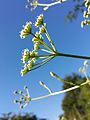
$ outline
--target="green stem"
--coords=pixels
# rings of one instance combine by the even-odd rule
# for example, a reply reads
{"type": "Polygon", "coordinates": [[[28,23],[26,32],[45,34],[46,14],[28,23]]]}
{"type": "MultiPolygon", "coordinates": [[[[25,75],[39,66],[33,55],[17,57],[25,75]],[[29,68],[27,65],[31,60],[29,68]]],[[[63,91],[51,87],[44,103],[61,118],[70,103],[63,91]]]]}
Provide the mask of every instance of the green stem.
{"type": "Polygon", "coordinates": [[[42,96],[30,99],[32,100],[30,101],[37,100],[38,100],[50,97],[51,96],[52,96],[64,93],[74,90],[80,88],[80,87],[90,83],[90,81],[87,81],[81,84],[82,85],[77,85],[70,88],[67,88],[67,89],[55,92],[53,92],[53,93],[42,96]]]}
{"type": "Polygon", "coordinates": [[[31,58],[37,57],[37,58],[42,57],[55,56],[53,57],[60,56],[73,58],[84,59],[90,59],[90,57],[88,56],[83,56],[71,54],[66,54],[57,52],[54,54],[48,54],[36,56],[31,56],[31,58]]]}
{"type": "Polygon", "coordinates": [[[45,30],[46,35],[54,51],[56,51],[55,45],[54,44],[51,38],[45,25],[43,23],[43,26],[45,30]]]}
{"type": "Polygon", "coordinates": [[[64,80],[58,76],[58,75],[53,72],[52,72],[51,76],[55,78],[60,81],[70,85],[77,85],[73,83],[68,81],[64,80]]]}
{"type": "Polygon", "coordinates": [[[43,47],[45,47],[52,52],[54,52],[52,48],[50,48],[44,41],[43,42],[40,38],[36,37],[32,32],[31,35],[38,39],[39,42],[45,46],[43,47]]]}
{"type": "Polygon", "coordinates": [[[59,56],[68,57],[74,58],[85,59],[90,59],[90,57],[88,56],[83,56],[71,54],[68,54],[56,52],[55,56],[59,56]]]}
{"type": "Polygon", "coordinates": [[[35,65],[34,67],[29,70],[30,71],[34,70],[44,65],[48,62],[54,58],[54,56],[52,56],[45,59],[45,60],[40,62],[36,64],[35,65]]]}
{"type": "MultiPolygon", "coordinates": [[[[54,5],[59,4],[66,1],[67,0],[59,1],[61,0],[48,4],[46,4],[38,3],[37,5],[40,6],[46,7],[50,7],[54,5]]],[[[34,4],[31,5],[36,5],[36,4],[32,3],[34,4]]]]}
{"type": "Polygon", "coordinates": [[[32,58],[46,58],[52,56],[56,57],[55,56],[55,54],[46,54],[44,55],[32,56],[29,57],[32,58]]]}

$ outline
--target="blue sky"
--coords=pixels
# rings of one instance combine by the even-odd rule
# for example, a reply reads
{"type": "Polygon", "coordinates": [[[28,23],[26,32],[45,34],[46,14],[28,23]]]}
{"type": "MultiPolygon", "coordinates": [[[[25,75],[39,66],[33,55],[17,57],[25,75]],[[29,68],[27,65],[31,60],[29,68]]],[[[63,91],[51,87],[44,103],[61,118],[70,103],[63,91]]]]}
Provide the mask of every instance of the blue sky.
{"type": "Polygon", "coordinates": [[[55,91],[62,89],[62,84],[50,76],[49,72],[52,71],[56,73],[61,77],[63,78],[67,75],[69,75],[73,73],[73,72],[78,73],[78,69],[81,65],[82,67],[83,60],[80,60],[68,58],[58,57],[53,60],[42,67],[36,70],[31,72],[25,76],[23,77],[20,76],[20,71],[22,67],[21,56],[22,50],[26,48],[32,49],[33,48],[32,44],[31,39],[30,37],[27,38],[22,40],[19,36],[19,32],[22,28],[22,25],[26,23],[26,21],[35,21],[36,17],[37,16],[41,13],[43,13],[45,17],[45,22],[47,23],[47,27],[54,42],[59,52],[68,53],[90,56],[90,30],[89,26],[83,29],[80,27],[80,23],[83,19],[81,13],[77,20],[72,22],[73,23],[66,23],[64,20],[64,16],[68,13],[66,12],[72,8],[72,4],[70,3],[66,3],[62,5],[58,5],[51,8],[48,11],[44,12],[41,7],[32,12],[31,11],[26,9],[25,7],[26,1],[19,1],[17,0],[13,1],[11,0],[7,1],[1,1],[0,6],[0,15],[1,13],[0,22],[0,56],[1,54],[0,61],[0,109],[0,113],[14,112],[15,113],[31,112],[35,113],[38,117],[43,118],[41,117],[48,118],[51,120],[56,120],[59,115],[63,112],[61,106],[61,102],[63,98],[63,94],[61,95],[54,96],[46,99],[31,102],[29,106],[27,106],[24,110],[20,110],[18,106],[13,103],[14,98],[13,92],[15,89],[19,90],[23,89],[23,86],[26,85],[28,86],[32,97],[36,97],[42,95],[47,94],[47,91],[40,86],[39,83],[40,80],[44,81],[47,84],[55,91]]]}

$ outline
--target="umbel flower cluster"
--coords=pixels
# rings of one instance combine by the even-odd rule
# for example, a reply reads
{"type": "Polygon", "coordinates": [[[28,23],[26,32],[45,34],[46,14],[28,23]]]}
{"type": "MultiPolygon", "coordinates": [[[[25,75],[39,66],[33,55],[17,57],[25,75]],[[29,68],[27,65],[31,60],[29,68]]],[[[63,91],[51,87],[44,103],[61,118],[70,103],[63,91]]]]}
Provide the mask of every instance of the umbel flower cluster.
{"type": "Polygon", "coordinates": [[[38,6],[43,7],[43,10],[47,10],[48,9],[52,6],[59,4],[60,4],[66,1],[67,0],[56,0],[48,4],[46,3],[47,4],[41,3],[40,4],[38,0],[27,0],[28,4],[27,6],[26,4],[26,8],[30,8],[31,10],[31,11],[36,9],[38,6]]]}
{"type": "Polygon", "coordinates": [[[90,57],[84,56],[80,56],[76,55],[68,54],[61,53],[57,51],[53,41],[47,29],[46,23],[44,22],[44,18],[43,14],[40,14],[37,18],[37,19],[34,25],[36,29],[38,29],[34,34],[33,31],[33,27],[31,22],[26,22],[26,24],[21,31],[20,34],[21,39],[23,39],[30,35],[30,36],[32,35],[33,36],[32,40],[33,44],[33,50],[29,50],[28,48],[24,49],[22,53],[22,60],[21,58],[23,65],[23,69],[21,71],[21,76],[23,76],[28,73],[28,72],[36,69],[42,66],[57,56],[71,57],[76,58],[86,59],[90,59],[90,57]]]}
{"type": "Polygon", "coordinates": [[[53,43],[51,38],[48,32],[46,27],[46,23],[44,23],[44,18],[43,14],[40,14],[37,18],[36,23],[35,21],[35,25],[34,23],[36,29],[39,28],[38,31],[36,31],[35,35],[33,32],[32,23],[30,22],[26,22],[26,24],[21,31],[20,34],[21,39],[23,39],[30,35],[32,35],[33,36],[32,41],[34,45],[33,48],[34,49],[30,51],[30,50],[26,48],[26,49],[23,50],[22,55],[22,59],[21,59],[24,65],[22,70],[21,71],[21,76],[22,76],[29,72],[30,71],[35,69],[43,65],[49,61],[54,57],[53,54],[55,54],[56,50],[54,43],[53,43]],[[44,41],[43,34],[45,34],[47,38],[48,42],[49,40],[49,45],[44,41]],[[39,51],[46,53],[49,53],[47,54],[39,55],[39,51]]]}
{"type": "Polygon", "coordinates": [[[22,109],[28,105],[31,100],[31,99],[28,88],[26,87],[28,86],[24,86],[24,91],[22,91],[22,90],[18,92],[19,91],[14,91],[14,95],[16,95],[20,96],[19,99],[15,100],[14,99],[14,103],[20,105],[21,110],[22,109]]]}
{"type": "MultiPolygon", "coordinates": [[[[87,60],[90,59],[90,57],[86,56],[82,56],[78,55],[68,54],[62,53],[57,51],[53,41],[47,29],[47,26],[45,22],[44,23],[44,18],[43,14],[41,14],[37,17],[36,21],[33,26],[31,21],[26,23],[23,27],[24,28],[20,31],[20,35],[21,39],[24,39],[29,36],[32,36],[33,48],[34,49],[30,50],[27,48],[23,50],[22,55],[22,59],[23,67],[21,71],[21,76],[23,76],[28,73],[28,72],[36,69],[42,66],[57,56],[69,57],[74,58],[85,59],[87,60]],[[33,28],[34,26],[36,30],[34,34],[33,30],[33,28]]],[[[40,81],[39,84],[46,89],[49,93],[49,94],[42,96],[34,98],[31,98],[31,96],[27,87],[27,86],[24,87],[24,91],[22,91],[22,90],[18,92],[19,91],[14,91],[14,94],[18,96],[19,98],[13,102],[20,105],[20,108],[23,108],[27,106],[31,101],[36,100],[42,99],[45,98],[59,94],[67,92],[78,88],[87,84],[90,84],[90,81],[87,75],[86,71],[88,67],[88,62],[86,61],[84,63],[84,67],[80,68],[80,71],[85,75],[86,79],[86,81],[85,82],[80,84],[81,85],[76,85],[71,82],[66,81],[62,79],[56,74],[54,72],[50,72],[50,75],[58,80],[62,82],[64,82],[71,85],[71,88],[70,88],[63,90],[55,92],[48,87],[44,82],[40,81]]]]}
{"type": "Polygon", "coordinates": [[[78,84],[71,83],[73,82],[69,82],[66,80],[64,80],[57,75],[56,73],[52,72],[50,72],[51,77],[53,77],[59,81],[70,85],[71,87],[70,88],[58,91],[56,91],[56,92],[49,88],[44,82],[41,81],[38,83],[48,91],[48,95],[47,93],[46,95],[34,98],[31,98],[31,96],[27,87],[28,86],[24,86],[24,91],[20,90],[19,93],[16,89],[14,92],[15,97],[17,94],[18,98],[19,99],[15,99],[14,102],[14,103],[19,105],[21,109],[25,108],[28,104],[29,105],[30,102],[33,101],[42,99],[52,96],[68,92],[79,88],[87,84],[89,84],[90,86],[90,80],[87,74],[87,71],[89,64],[87,60],[85,60],[82,68],[81,66],[79,69],[80,72],[84,74],[86,79],[85,82],[82,83],[77,85],[78,84]]]}
{"type": "Polygon", "coordinates": [[[90,0],[85,0],[85,4],[86,10],[85,12],[84,10],[83,17],[86,19],[81,22],[81,25],[82,29],[85,25],[89,25],[90,23],[89,16],[90,18],[90,0]]]}

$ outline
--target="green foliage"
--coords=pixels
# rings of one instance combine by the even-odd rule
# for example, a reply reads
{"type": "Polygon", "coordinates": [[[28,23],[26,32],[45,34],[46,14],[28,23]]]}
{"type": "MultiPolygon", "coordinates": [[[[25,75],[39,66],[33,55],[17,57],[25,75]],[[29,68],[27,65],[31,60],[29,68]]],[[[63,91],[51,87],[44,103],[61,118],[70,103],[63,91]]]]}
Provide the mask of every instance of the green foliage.
{"type": "Polygon", "coordinates": [[[65,17],[66,22],[67,21],[71,21],[71,22],[78,17],[79,13],[82,13],[84,10],[85,5],[84,7],[85,2],[81,0],[73,0],[74,4],[73,9],[72,7],[70,11],[69,11],[65,17]]]}
{"type": "Polygon", "coordinates": [[[31,113],[27,113],[22,115],[21,113],[17,114],[19,115],[13,114],[10,112],[11,113],[3,114],[2,118],[1,116],[0,119],[1,120],[47,120],[45,119],[38,119],[37,116],[31,113]]]}
{"type": "MultiPolygon", "coordinates": [[[[87,85],[81,87],[73,91],[68,91],[70,92],[65,93],[65,96],[62,103],[62,107],[64,111],[63,118],[64,116],[66,120],[75,120],[73,119],[78,120],[90,120],[90,93],[89,89],[90,91],[90,87],[87,83],[87,85]]],[[[65,79],[66,81],[71,82],[75,84],[80,84],[85,81],[85,78],[82,78],[81,76],[74,74],[71,76],[67,76],[65,79]]],[[[70,88],[71,86],[71,85],[64,83],[63,88],[64,89],[70,88]]]]}

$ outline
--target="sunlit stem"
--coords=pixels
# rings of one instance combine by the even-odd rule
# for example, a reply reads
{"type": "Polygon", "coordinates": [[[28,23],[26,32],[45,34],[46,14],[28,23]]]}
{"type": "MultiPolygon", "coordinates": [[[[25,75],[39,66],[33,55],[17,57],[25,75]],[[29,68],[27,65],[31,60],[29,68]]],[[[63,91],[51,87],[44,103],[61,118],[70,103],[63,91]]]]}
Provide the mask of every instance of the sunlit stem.
{"type": "Polygon", "coordinates": [[[66,1],[66,0],[61,1],[59,0],[58,1],[50,3],[51,4],[46,4],[38,3],[34,4],[36,3],[32,3],[33,6],[37,6],[36,5],[38,6],[47,7],[55,6],[53,5],[59,4],[66,1]]]}
{"type": "Polygon", "coordinates": [[[80,87],[90,83],[90,81],[87,81],[81,84],[82,85],[77,85],[73,87],[63,90],[51,93],[52,94],[49,94],[42,96],[30,99],[33,100],[31,101],[38,100],[50,97],[51,96],[52,96],[64,93],[74,90],[80,88],[80,87]]]}
{"type": "Polygon", "coordinates": [[[90,82],[88,81],[90,81],[86,73],[86,71],[84,74],[86,78],[86,81],[89,82],[89,86],[90,84],[90,82]]]}
{"type": "Polygon", "coordinates": [[[39,82],[41,86],[48,90],[49,93],[52,93],[52,90],[43,82],[41,81],[39,82]]]}
{"type": "Polygon", "coordinates": [[[30,71],[34,70],[44,65],[48,62],[54,58],[54,56],[49,56],[51,57],[48,57],[44,60],[36,64],[35,64],[33,68],[28,71],[30,71]]]}
{"type": "Polygon", "coordinates": [[[39,49],[45,52],[53,54],[54,53],[45,49],[39,49]]]}
{"type": "Polygon", "coordinates": [[[75,58],[82,59],[90,59],[90,57],[88,56],[83,56],[71,54],[68,54],[56,52],[53,54],[49,54],[36,56],[30,56],[31,58],[38,57],[36,58],[43,57],[54,56],[54,57],[58,56],[65,57],[75,58]]]}
{"type": "Polygon", "coordinates": [[[54,72],[50,72],[50,75],[55,78],[62,82],[67,83],[65,84],[76,85],[74,83],[66,81],[61,78],[56,74],[54,72]]]}
{"type": "Polygon", "coordinates": [[[44,54],[44,55],[32,56],[29,57],[31,58],[46,58],[51,56],[55,56],[55,54],[44,54]]]}
{"type": "Polygon", "coordinates": [[[56,51],[56,48],[50,36],[50,34],[49,34],[47,29],[45,25],[43,24],[45,31],[46,36],[48,39],[54,51],[56,51]]]}

